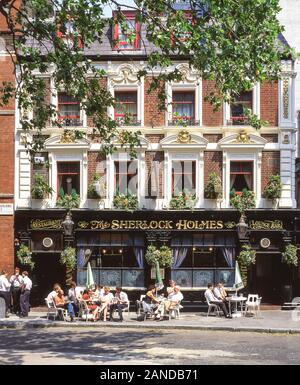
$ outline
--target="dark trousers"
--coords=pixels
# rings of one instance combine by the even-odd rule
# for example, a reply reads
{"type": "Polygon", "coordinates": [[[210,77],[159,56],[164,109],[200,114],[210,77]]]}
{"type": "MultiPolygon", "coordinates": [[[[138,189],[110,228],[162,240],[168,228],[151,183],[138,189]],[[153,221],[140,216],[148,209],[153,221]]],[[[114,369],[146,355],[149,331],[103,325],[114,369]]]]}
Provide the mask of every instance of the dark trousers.
{"type": "Polygon", "coordinates": [[[13,313],[19,313],[20,311],[20,302],[21,288],[19,287],[15,287],[17,288],[12,288],[12,292],[13,305],[12,309],[13,313]]]}
{"type": "Polygon", "coordinates": [[[226,318],[229,314],[227,310],[226,306],[224,302],[212,301],[210,302],[213,304],[214,304],[218,305],[221,309],[222,311],[226,318]]]}
{"type": "Polygon", "coordinates": [[[21,314],[25,317],[27,317],[29,312],[29,306],[30,306],[29,302],[30,294],[30,290],[26,290],[22,292],[20,296],[20,302],[21,314]]]}
{"type": "Polygon", "coordinates": [[[127,307],[129,305],[125,304],[111,304],[110,307],[110,319],[112,319],[113,311],[116,309],[118,311],[120,319],[123,320],[123,316],[122,313],[123,309],[127,307]]]}
{"type": "Polygon", "coordinates": [[[7,314],[10,307],[10,291],[6,292],[8,291],[0,291],[0,297],[2,297],[5,301],[6,312],[7,314]]]}

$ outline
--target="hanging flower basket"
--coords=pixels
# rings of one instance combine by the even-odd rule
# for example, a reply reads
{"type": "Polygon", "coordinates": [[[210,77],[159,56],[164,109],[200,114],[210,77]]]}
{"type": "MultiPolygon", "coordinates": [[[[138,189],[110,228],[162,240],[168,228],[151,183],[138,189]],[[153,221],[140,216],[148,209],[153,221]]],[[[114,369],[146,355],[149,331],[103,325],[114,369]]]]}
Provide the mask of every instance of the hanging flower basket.
{"type": "Polygon", "coordinates": [[[32,270],[35,266],[35,262],[33,262],[32,257],[32,253],[28,247],[27,245],[21,244],[17,252],[17,258],[20,264],[21,263],[23,265],[28,265],[32,270]]]}

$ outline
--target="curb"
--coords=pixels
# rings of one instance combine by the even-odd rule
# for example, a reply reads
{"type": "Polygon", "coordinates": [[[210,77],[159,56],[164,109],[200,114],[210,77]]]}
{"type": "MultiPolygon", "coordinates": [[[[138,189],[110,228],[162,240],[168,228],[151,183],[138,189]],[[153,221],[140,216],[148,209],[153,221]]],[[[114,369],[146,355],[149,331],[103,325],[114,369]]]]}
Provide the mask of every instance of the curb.
{"type": "Polygon", "coordinates": [[[98,324],[90,323],[67,323],[63,321],[35,321],[21,322],[17,321],[5,322],[0,322],[0,330],[11,329],[21,330],[26,329],[62,328],[75,328],[96,328],[101,329],[106,328],[129,329],[138,329],[165,330],[169,331],[176,330],[188,330],[211,331],[244,332],[278,334],[300,334],[300,329],[275,328],[245,327],[216,326],[186,325],[176,325],[148,324],[143,322],[136,324],[117,323],[117,324],[105,323],[98,324]]]}

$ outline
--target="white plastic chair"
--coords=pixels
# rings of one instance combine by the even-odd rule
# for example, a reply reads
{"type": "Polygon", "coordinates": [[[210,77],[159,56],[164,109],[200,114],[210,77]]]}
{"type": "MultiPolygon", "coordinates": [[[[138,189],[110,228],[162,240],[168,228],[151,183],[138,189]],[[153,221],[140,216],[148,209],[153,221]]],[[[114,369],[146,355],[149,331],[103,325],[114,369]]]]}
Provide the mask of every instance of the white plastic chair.
{"type": "Polygon", "coordinates": [[[210,303],[210,302],[207,296],[205,294],[206,301],[208,305],[208,309],[207,316],[207,318],[212,310],[216,313],[217,313],[218,316],[220,316],[220,309],[218,305],[216,304],[210,303]]]}
{"type": "Polygon", "coordinates": [[[169,316],[169,320],[171,320],[171,318],[176,318],[174,319],[178,318],[179,320],[180,316],[180,309],[184,308],[183,307],[180,303],[180,302],[174,306],[171,307],[173,308],[169,308],[168,312],[169,316]]]}
{"type": "Polygon", "coordinates": [[[47,306],[47,319],[49,320],[51,315],[52,316],[53,316],[55,320],[58,315],[58,312],[56,306],[55,308],[53,302],[48,301],[48,299],[46,298],[44,299],[47,306]]]}
{"type": "Polygon", "coordinates": [[[262,297],[259,297],[258,294],[248,294],[248,297],[245,306],[244,314],[246,317],[247,312],[255,313],[257,317],[258,314],[260,314],[260,305],[262,297]]]}

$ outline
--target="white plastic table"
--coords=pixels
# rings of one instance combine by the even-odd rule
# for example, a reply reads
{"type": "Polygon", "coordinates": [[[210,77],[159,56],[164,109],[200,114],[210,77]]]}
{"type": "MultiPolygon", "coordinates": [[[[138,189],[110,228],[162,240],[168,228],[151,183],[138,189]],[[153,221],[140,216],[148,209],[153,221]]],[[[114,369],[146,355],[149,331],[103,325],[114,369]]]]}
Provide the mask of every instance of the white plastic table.
{"type": "Polygon", "coordinates": [[[247,297],[239,296],[234,296],[230,297],[225,298],[228,300],[229,304],[229,310],[230,314],[233,318],[237,317],[241,317],[243,314],[243,307],[244,303],[247,299],[247,297]],[[231,308],[231,303],[233,303],[235,304],[235,308],[234,313],[232,313],[231,308]],[[240,303],[241,309],[240,313],[239,311],[238,313],[237,307],[238,303],[240,303]]]}

